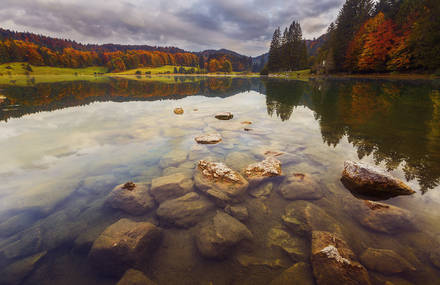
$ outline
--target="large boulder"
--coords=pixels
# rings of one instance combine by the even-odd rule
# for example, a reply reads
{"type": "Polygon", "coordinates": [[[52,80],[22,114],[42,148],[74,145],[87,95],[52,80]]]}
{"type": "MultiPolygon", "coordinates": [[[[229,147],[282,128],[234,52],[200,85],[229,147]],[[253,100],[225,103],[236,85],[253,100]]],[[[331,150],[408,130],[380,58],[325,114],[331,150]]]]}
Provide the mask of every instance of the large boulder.
{"type": "Polygon", "coordinates": [[[206,134],[195,137],[195,141],[200,144],[216,144],[222,141],[222,138],[220,134],[216,133],[211,133],[213,134],[206,134]]]}
{"type": "Polygon", "coordinates": [[[279,194],[284,198],[288,200],[315,200],[323,198],[323,192],[320,184],[313,179],[309,174],[293,173],[292,175],[288,176],[278,189],[279,194]]]}
{"type": "Polygon", "coordinates": [[[269,156],[263,161],[251,164],[244,170],[244,176],[248,179],[250,184],[254,187],[264,180],[271,177],[280,176],[281,174],[281,162],[273,156],[269,156]]]}
{"type": "Polygon", "coordinates": [[[305,236],[309,236],[313,230],[325,231],[329,231],[341,234],[342,232],[338,222],[334,218],[329,215],[321,208],[309,202],[298,200],[300,201],[291,202],[285,209],[284,215],[282,216],[282,220],[285,225],[292,231],[297,234],[305,236]]]}
{"type": "Polygon", "coordinates": [[[156,212],[157,215],[161,221],[167,224],[176,226],[181,227],[190,227],[196,224],[202,220],[207,211],[211,210],[215,206],[206,198],[201,196],[194,192],[192,192],[176,199],[166,201],[160,205],[156,212]]]}
{"type": "Polygon", "coordinates": [[[205,225],[201,229],[199,233],[196,237],[196,244],[198,249],[202,256],[209,258],[217,258],[215,259],[225,258],[236,245],[245,240],[250,240],[254,237],[247,227],[236,219],[225,213],[220,211],[218,211],[216,215],[205,225]]]}
{"type": "Polygon", "coordinates": [[[393,177],[389,174],[375,167],[358,162],[349,161],[345,161],[341,180],[345,187],[356,195],[366,196],[381,199],[385,199],[401,195],[410,195],[416,193],[410,187],[400,180],[393,177]]]}
{"type": "Polygon", "coordinates": [[[128,269],[121,278],[116,285],[157,285],[157,283],[151,280],[142,273],[141,271],[133,269],[128,269]]]}
{"type": "Polygon", "coordinates": [[[105,201],[111,208],[119,209],[132,215],[138,216],[144,214],[150,210],[154,207],[154,202],[153,198],[149,195],[149,184],[143,183],[135,183],[129,182],[116,186],[110,193],[105,201]]]}
{"type": "Polygon", "coordinates": [[[271,281],[270,285],[314,285],[314,282],[311,268],[309,264],[302,262],[298,262],[292,266],[282,272],[278,277],[271,281]]]}
{"type": "Polygon", "coordinates": [[[370,270],[376,271],[385,274],[394,274],[411,271],[415,271],[417,269],[412,265],[405,259],[394,251],[393,250],[368,248],[368,249],[364,251],[360,257],[360,259],[363,265],[370,270]]]}
{"type": "Polygon", "coordinates": [[[159,166],[162,168],[167,168],[169,167],[178,165],[187,160],[188,154],[186,151],[176,149],[166,154],[161,158],[159,162],[159,166]]]}
{"type": "Polygon", "coordinates": [[[363,226],[374,231],[389,234],[397,234],[403,232],[417,231],[417,227],[415,219],[412,213],[404,209],[387,204],[370,201],[364,200],[366,201],[357,201],[355,205],[351,208],[351,213],[358,221],[363,226]]]}
{"type": "Polygon", "coordinates": [[[336,235],[329,232],[319,231],[312,231],[311,254],[311,261],[316,282],[319,285],[338,285],[342,284],[353,285],[369,285],[371,284],[367,270],[356,259],[354,254],[345,241],[336,235]]]}
{"type": "Polygon", "coordinates": [[[229,112],[223,112],[221,113],[217,113],[215,116],[216,119],[223,120],[229,120],[233,118],[233,114],[229,112]]]}
{"type": "Polygon", "coordinates": [[[90,263],[106,275],[120,275],[128,268],[136,264],[142,260],[146,260],[158,246],[162,238],[163,234],[161,229],[150,223],[146,222],[135,222],[128,219],[122,219],[107,228],[94,242],[89,254],[89,259],[90,263]]]}
{"type": "Polygon", "coordinates": [[[193,180],[183,173],[178,173],[170,175],[159,177],[152,180],[151,190],[151,194],[158,203],[162,203],[167,200],[177,198],[186,194],[193,191],[193,187],[194,185],[193,180]]]}
{"type": "Polygon", "coordinates": [[[225,206],[226,204],[240,201],[249,184],[241,175],[224,164],[219,162],[209,162],[205,160],[200,160],[198,163],[198,170],[194,178],[194,181],[197,188],[211,197],[221,206],[225,206]]]}

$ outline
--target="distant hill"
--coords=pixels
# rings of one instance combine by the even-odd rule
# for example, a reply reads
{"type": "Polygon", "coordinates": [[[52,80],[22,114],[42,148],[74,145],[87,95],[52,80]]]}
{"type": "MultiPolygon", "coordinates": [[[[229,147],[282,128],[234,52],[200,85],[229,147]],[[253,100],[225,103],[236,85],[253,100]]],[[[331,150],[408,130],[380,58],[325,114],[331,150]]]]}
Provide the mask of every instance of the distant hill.
{"type": "Polygon", "coordinates": [[[310,40],[306,40],[306,44],[308,53],[308,56],[316,56],[318,51],[320,47],[322,47],[325,42],[326,42],[328,38],[328,34],[324,34],[322,35],[316,39],[310,40]]]}
{"type": "Polygon", "coordinates": [[[207,50],[200,52],[191,52],[175,47],[162,47],[146,45],[96,44],[83,44],[72,40],[55,38],[27,32],[17,32],[0,28],[0,64],[10,62],[28,62],[34,65],[43,65],[59,67],[85,67],[94,65],[107,67],[111,72],[119,72],[144,66],[150,66],[154,67],[168,65],[199,66],[213,72],[223,72],[227,61],[231,63],[232,71],[250,71],[252,66],[252,58],[227,49],[207,50]]]}
{"type": "Polygon", "coordinates": [[[252,58],[252,72],[260,72],[264,67],[268,61],[268,53],[266,53],[259,56],[255,57],[252,58]]]}

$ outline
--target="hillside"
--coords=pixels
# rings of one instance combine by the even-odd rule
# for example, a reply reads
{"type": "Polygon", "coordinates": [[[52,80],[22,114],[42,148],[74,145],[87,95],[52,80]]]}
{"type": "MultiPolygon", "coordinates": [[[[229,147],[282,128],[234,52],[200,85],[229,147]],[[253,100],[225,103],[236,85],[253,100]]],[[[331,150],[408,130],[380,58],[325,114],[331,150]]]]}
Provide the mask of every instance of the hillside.
{"type": "Polygon", "coordinates": [[[36,66],[45,66],[71,68],[81,68],[93,66],[100,66],[105,67],[111,72],[122,72],[133,69],[151,67],[159,67],[168,65],[192,67],[211,72],[237,72],[250,71],[252,62],[251,58],[226,49],[214,50],[208,50],[200,52],[190,52],[174,47],[156,47],[145,45],[132,45],[106,44],[100,45],[79,43],[68,39],[62,39],[49,37],[26,32],[16,32],[0,28],[0,64],[12,62],[26,62],[36,66]]]}

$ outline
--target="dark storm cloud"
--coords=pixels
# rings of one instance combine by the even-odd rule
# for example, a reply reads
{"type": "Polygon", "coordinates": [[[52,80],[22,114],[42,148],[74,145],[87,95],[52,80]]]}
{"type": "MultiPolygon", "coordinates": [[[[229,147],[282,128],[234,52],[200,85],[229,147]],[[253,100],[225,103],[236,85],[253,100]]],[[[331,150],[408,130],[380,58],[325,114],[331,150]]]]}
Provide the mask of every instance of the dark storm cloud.
{"type": "Polygon", "coordinates": [[[266,51],[274,29],[278,26],[285,26],[295,19],[301,21],[304,35],[308,38],[319,36],[334,19],[343,0],[322,0],[318,1],[302,0],[269,0],[190,0],[186,1],[170,0],[166,1],[154,0],[94,0],[2,0],[0,11],[0,26],[16,30],[34,32],[91,43],[103,43],[110,42],[128,44],[171,45],[190,50],[200,50],[208,48],[228,48],[249,55],[256,55],[266,51]]]}

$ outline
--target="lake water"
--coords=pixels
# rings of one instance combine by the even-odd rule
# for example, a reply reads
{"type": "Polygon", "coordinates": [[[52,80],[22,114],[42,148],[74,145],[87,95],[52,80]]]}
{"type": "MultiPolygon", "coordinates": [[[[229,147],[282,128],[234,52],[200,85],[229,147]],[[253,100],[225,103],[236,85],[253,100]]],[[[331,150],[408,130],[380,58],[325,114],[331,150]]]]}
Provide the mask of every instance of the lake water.
{"type": "MultiPolygon", "coordinates": [[[[358,258],[367,248],[392,249],[408,261],[417,270],[389,275],[368,269],[373,284],[440,284],[440,271],[429,257],[440,245],[440,82],[430,81],[314,80],[308,82],[250,78],[216,78],[178,77],[159,82],[138,80],[102,78],[98,80],[0,86],[0,144],[0,269],[16,270],[13,279],[18,284],[115,284],[119,278],[101,276],[87,259],[91,243],[107,227],[122,218],[151,222],[164,228],[164,239],[159,247],[139,269],[159,284],[268,284],[290,266],[299,261],[310,263],[310,240],[287,229],[281,218],[287,205],[294,202],[283,199],[278,193],[279,181],[275,183],[270,195],[258,198],[248,195],[242,204],[248,208],[249,217],[245,224],[254,235],[252,244],[235,248],[225,260],[211,260],[201,257],[193,240],[203,222],[187,229],[166,226],[156,217],[154,209],[144,216],[134,217],[105,205],[105,198],[115,186],[128,181],[149,182],[155,178],[179,172],[192,177],[199,159],[207,157],[223,162],[239,172],[249,163],[261,161],[268,150],[286,152],[292,158],[282,165],[282,174],[305,173],[318,182],[324,194],[321,199],[308,201],[326,212],[337,224],[345,240],[358,258]],[[414,195],[397,197],[381,202],[405,209],[413,215],[418,230],[396,232],[392,234],[374,231],[360,223],[355,212],[360,201],[340,183],[344,160],[361,161],[384,169],[416,190],[414,195]],[[268,235],[274,228],[285,231],[303,245],[303,255],[294,257],[268,242],[268,235]],[[216,145],[200,146],[193,140],[196,135],[219,132],[224,140],[216,145]],[[163,169],[158,164],[167,153],[178,150],[187,153],[186,159],[163,169]],[[213,117],[217,112],[233,112],[234,118],[228,121],[219,121],[213,117]],[[26,267],[20,261],[42,252],[38,262],[26,267]],[[174,107],[183,107],[184,115],[173,114],[174,107]],[[242,125],[242,121],[251,121],[252,125],[242,125]],[[243,255],[252,261],[245,264],[243,255]]],[[[206,220],[213,216],[216,210],[206,213],[206,220]]]]}

